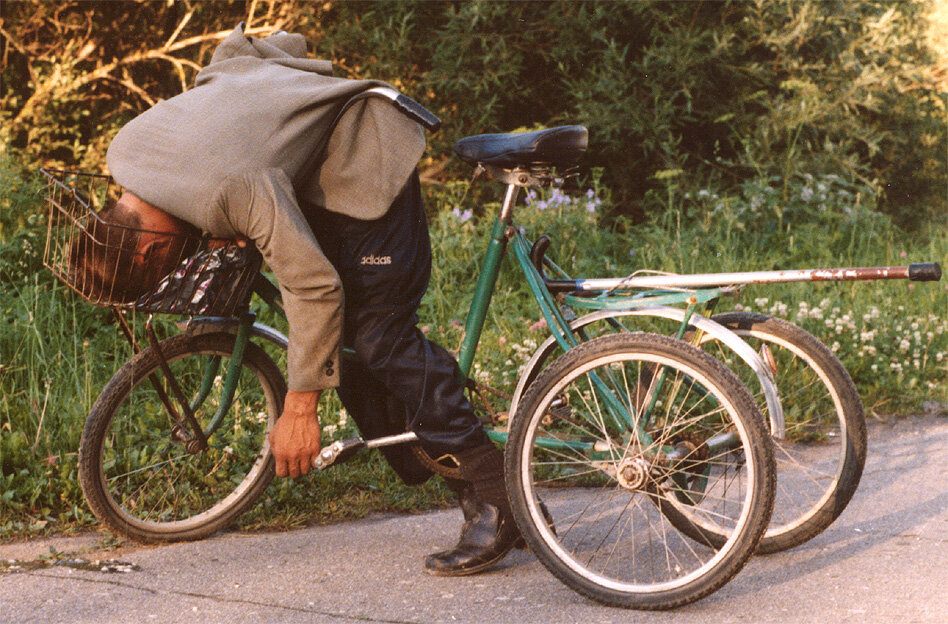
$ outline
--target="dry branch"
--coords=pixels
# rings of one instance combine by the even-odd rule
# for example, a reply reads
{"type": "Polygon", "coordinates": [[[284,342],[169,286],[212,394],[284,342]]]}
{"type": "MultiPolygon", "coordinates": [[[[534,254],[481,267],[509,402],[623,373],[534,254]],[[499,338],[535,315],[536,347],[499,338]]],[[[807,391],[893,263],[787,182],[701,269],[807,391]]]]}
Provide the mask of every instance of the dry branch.
{"type": "MultiPolygon", "coordinates": [[[[196,60],[202,57],[207,46],[221,41],[232,32],[232,28],[216,28],[211,31],[179,39],[195,14],[196,6],[186,2],[187,12],[175,20],[173,30],[159,44],[127,52],[117,58],[106,58],[107,43],[123,43],[121,28],[117,34],[106,29],[95,30],[93,12],[86,12],[80,19],[82,23],[75,23],[75,9],[82,5],[66,2],[47,13],[25,17],[15,30],[0,21],[0,34],[6,42],[4,60],[11,49],[23,58],[30,76],[32,89],[8,123],[7,136],[25,132],[31,140],[41,111],[53,103],[75,98],[77,93],[97,82],[112,84],[150,106],[162,98],[161,89],[167,94],[171,74],[181,91],[187,90],[189,83],[201,67],[196,60]],[[170,64],[173,74],[133,71],[136,66],[154,62],[170,64]]],[[[277,12],[274,18],[273,2],[268,2],[264,20],[258,25],[246,28],[247,35],[264,35],[287,27],[286,11],[277,12]]],[[[252,20],[258,7],[255,0],[249,8],[246,21],[252,20]]],[[[162,10],[174,8],[170,2],[162,10]]]]}

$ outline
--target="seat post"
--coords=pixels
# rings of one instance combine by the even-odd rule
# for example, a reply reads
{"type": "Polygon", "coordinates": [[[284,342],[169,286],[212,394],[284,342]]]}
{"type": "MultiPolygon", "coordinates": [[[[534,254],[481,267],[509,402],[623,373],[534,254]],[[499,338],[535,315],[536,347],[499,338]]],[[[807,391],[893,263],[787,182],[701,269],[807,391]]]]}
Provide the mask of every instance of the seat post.
{"type": "Polygon", "coordinates": [[[510,222],[512,217],[513,207],[518,197],[519,185],[509,182],[501,210],[500,219],[506,223],[510,222]]]}

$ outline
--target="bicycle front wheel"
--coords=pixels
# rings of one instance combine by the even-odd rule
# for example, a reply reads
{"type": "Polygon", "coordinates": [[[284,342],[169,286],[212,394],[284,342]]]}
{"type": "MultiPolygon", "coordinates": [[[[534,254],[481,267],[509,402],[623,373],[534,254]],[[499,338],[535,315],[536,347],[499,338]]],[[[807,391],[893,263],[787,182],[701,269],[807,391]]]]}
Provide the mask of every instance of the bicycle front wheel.
{"type": "Polygon", "coordinates": [[[606,336],[580,345],[554,361],[531,386],[513,419],[506,454],[507,486],[513,513],[531,549],[551,572],[577,592],[606,604],[643,609],[673,608],[704,597],[728,582],[746,563],[768,523],[775,484],[770,438],[752,397],[736,377],[714,358],[680,341],[653,334],[633,333],[606,336]],[[687,537],[667,516],[682,513],[677,505],[687,508],[688,526],[710,527],[729,536],[719,547],[687,537]]]}
{"type": "Polygon", "coordinates": [[[182,393],[177,394],[162,371],[159,356],[152,347],[141,352],[120,369],[103,390],[88,416],[81,440],[79,456],[79,479],[87,502],[98,519],[117,534],[142,542],[200,539],[222,529],[255,502],[273,478],[273,463],[266,434],[281,412],[286,389],[280,370],[264,351],[252,343],[245,350],[229,411],[220,408],[236,339],[230,334],[213,333],[196,336],[178,335],[161,342],[159,346],[182,393]],[[184,397],[207,438],[207,447],[200,451],[194,446],[190,429],[179,424],[182,409],[175,397],[184,397]]]}

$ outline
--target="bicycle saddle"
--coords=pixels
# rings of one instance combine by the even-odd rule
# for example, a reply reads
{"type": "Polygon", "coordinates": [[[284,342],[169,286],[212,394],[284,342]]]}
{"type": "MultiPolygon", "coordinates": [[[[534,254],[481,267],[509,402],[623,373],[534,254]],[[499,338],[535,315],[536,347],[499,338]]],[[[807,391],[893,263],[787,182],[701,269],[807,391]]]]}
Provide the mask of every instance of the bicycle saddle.
{"type": "Polygon", "coordinates": [[[454,151],[464,161],[470,164],[490,165],[506,169],[519,167],[528,168],[535,166],[554,166],[558,169],[567,169],[576,165],[586,149],[588,141],[588,133],[586,127],[573,125],[529,132],[476,135],[462,139],[455,144],[454,151]]]}

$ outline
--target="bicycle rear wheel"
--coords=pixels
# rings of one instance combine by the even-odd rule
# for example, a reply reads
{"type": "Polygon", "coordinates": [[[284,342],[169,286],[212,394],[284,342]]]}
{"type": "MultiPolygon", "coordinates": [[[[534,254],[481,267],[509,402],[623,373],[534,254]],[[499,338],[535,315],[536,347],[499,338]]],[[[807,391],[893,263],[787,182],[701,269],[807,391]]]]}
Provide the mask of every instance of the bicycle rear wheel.
{"type": "Polygon", "coordinates": [[[144,542],[200,539],[222,529],[255,502],[273,477],[273,463],[266,435],[281,412],[286,389],[281,371],[265,352],[253,343],[247,345],[230,408],[225,414],[217,414],[235,342],[231,334],[213,333],[196,336],[178,335],[161,342],[160,347],[177,382],[207,437],[207,448],[198,452],[187,446],[187,428],[180,432],[164,401],[175,396],[160,367],[160,360],[153,347],[143,351],[123,366],[106,385],[87,418],[79,449],[79,479],[86,499],[95,516],[113,532],[134,540],[144,542]]]}
{"type": "MultiPolygon", "coordinates": [[[[826,346],[806,331],[781,319],[744,311],[714,315],[712,319],[739,335],[756,350],[762,353],[773,369],[786,424],[785,438],[773,440],[777,475],[775,506],[770,525],[758,548],[761,553],[778,552],[803,544],[830,526],[846,507],[857,489],[867,453],[867,434],[862,402],[846,369],[826,346]]],[[[700,345],[703,350],[728,363],[735,359],[727,347],[705,335],[700,345]]],[[[738,375],[750,387],[757,387],[756,378],[750,370],[734,361],[738,375]]],[[[761,410],[767,409],[763,396],[759,394],[755,397],[761,410]]]]}
{"type": "Polygon", "coordinates": [[[632,333],[607,336],[584,343],[555,360],[532,384],[512,422],[506,453],[507,486],[513,513],[530,548],[550,571],[578,593],[607,604],[644,609],[672,608],[700,599],[724,585],[741,569],[754,550],[767,525],[773,502],[774,478],[770,440],[755,402],[733,373],[705,353],[678,340],[652,334],[632,333]],[[729,536],[718,548],[690,540],[667,518],[666,499],[672,497],[688,508],[689,521],[716,528],[729,536]]]}

